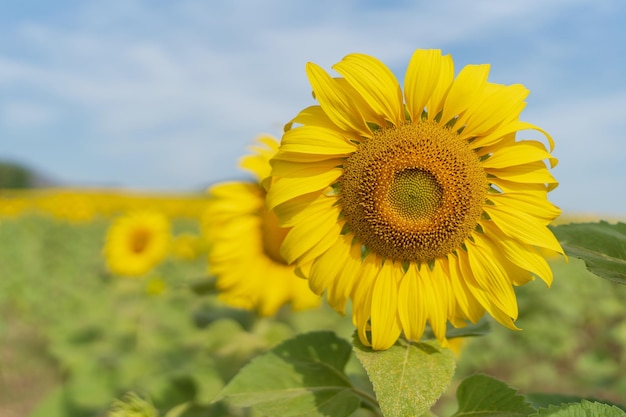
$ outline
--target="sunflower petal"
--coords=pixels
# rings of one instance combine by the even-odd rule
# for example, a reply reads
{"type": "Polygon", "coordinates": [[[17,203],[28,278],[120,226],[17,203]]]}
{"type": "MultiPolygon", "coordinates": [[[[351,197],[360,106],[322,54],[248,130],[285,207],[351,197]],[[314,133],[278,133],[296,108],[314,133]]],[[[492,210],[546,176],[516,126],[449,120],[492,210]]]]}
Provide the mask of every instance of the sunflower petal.
{"type": "Polygon", "coordinates": [[[525,100],[530,91],[522,85],[516,83],[515,85],[503,86],[498,85],[494,92],[486,95],[469,108],[459,119],[455,125],[456,127],[465,126],[463,135],[472,136],[482,136],[492,131],[505,121],[519,118],[519,115],[525,106],[525,100]]]}
{"type": "Polygon", "coordinates": [[[426,104],[427,114],[429,120],[434,120],[441,110],[444,105],[445,99],[454,81],[454,64],[451,55],[446,55],[442,57],[439,69],[439,75],[437,79],[436,84],[426,104]]]}
{"type": "Polygon", "coordinates": [[[542,220],[547,225],[555,219],[561,214],[561,210],[546,199],[544,195],[540,194],[516,193],[492,194],[488,198],[491,202],[504,207],[514,207],[530,214],[542,220]]]}
{"type": "Polygon", "coordinates": [[[323,190],[328,187],[338,179],[341,175],[341,170],[335,169],[321,174],[300,178],[281,178],[272,185],[267,195],[267,203],[270,210],[279,205],[291,199],[305,194],[323,190]]]}
{"type": "Polygon", "coordinates": [[[351,294],[351,298],[353,306],[353,322],[357,330],[360,341],[366,346],[371,346],[367,332],[369,329],[369,320],[371,315],[372,301],[372,291],[377,274],[382,264],[381,259],[375,255],[371,254],[363,260],[359,276],[359,285],[355,285],[351,294]]]}
{"type": "MultiPolygon", "coordinates": [[[[292,263],[299,259],[306,253],[319,245],[323,245],[325,249],[329,248],[339,235],[341,229],[337,223],[337,214],[334,210],[329,212],[321,213],[313,219],[307,222],[300,223],[292,227],[287,234],[281,247],[281,254],[288,263],[292,263]]],[[[301,259],[301,262],[311,261],[313,259],[301,259]]]]}
{"type": "Polygon", "coordinates": [[[404,82],[404,93],[406,102],[407,110],[413,122],[420,121],[423,112],[427,103],[438,84],[438,81],[444,65],[444,60],[440,50],[416,50],[413,55],[408,66],[404,82]]]}
{"type": "Polygon", "coordinates": [[[365,137],[369,137],[371,133],[361,113],[354,103],[353,99],[339,86],[338,82],[328,75],[322,68],[317,65],[309,62],[306,67],[307,75],[316,97],[320,103],[320,105],[331,121],[341,129],[348,131],[353,131],[365,137]]]}
{"type": "Polygon", "coordinates": [[[490,67],[487,63],[482,65],[469,65],[464,67],[460,72],[454,81],[450,89],[446,98],[441,119],[441,123],[446,123],[453,118],[467,110],[471,105],[482,93],[486,85],[490,67]]]}
{"type": "Polygon", "coordinates": [[[396,78],[390,70],[380,61],[370,56],[362,54],[351,54],[346,56],[343,60],[333,66],[336,71],[344,77],[347,81],[358,93],[363,98],[376,114],[383,116],[386,120],[397,126],[404,121],[404,114],[401,88],[396,78]]]}
{"type": "Polygon", "coordinates": [[[545,160],[549,160],[552,169],[557,165],[557,159],[553,157],[545,148],[541,142],[528,140],[524,140],[507,147],[498,150],[492,153],[482,164],[484,168],[506,168],[512,166],[525,164],[545,160]]]}
{"type": "Polygon", "coordinates": [[[342,134],[335,129],[330,129],[313,126],[301,126],[285,133],[282,139],[281,148],[282,152],[302,153],[322,155],[334,155],[343,157],[348,155],[357,150],[357,146],[353,143],[349,142],[342,134]]]}
{"type": "Polygon", "coordinates": [[[493,222],[486,221],[481,223],[486,235],[491,237],[492,241],[497,242],[499,248],[509,261],[522,268],[529,271],[539,277],[550,287],[553,280],[553,273],[547,261],[535,249],[530,246],[511,238],[503,233],[493,222]]]}
{"type": "Polygon", "coordinates": [[[559,184],[549,171],[544,163],[540,161],[521,165],[512,166],[500,169],[496,168],[485,168],[485,172],[495,177],[488,179],[497,186],[500,178],[508,182],[513,182],[537,184],[547,184],[548,191],[549,190],[553,189],[559,184]]]}
{"type": "Polygon", "coordinates": [[[427,319],[426,304],[425,295],[420,290],[418,280],[420,279],[417,275],[417,269],[414,267],[410,267],[405,274],[400,282],[398,297],[398,315],[405,335],[409,340],[418,341],[420,340],[424,332],[427,319]]]}
{"type": "Polygon", "coordinates": [[[484,314],[486,309],[479,303],[468,288],[465,282],[462,274],[459,268],[459,262],[457,258],[454,254],[449,254],[448,257],[451,288],[454,294],[458,306],[468,320],[476,324],[484,314]]]}
{"type": "Polygon", "coordinates": [[[500,230],[508,236],[521,241],[527,244],[551,250],[559,253],[564,254],[563,250],[555,236],[552,233],[541,221],[529,214],[511,207],[504,208],[500,206],[485,205],[484,209],[500,230]]]}
{"type": "Polygon", "coordinates": [[[385,350],[392,346],[396,341],[400,335],[401,329],[397,311],[398,299],[398,282],[402,275],[401,266],[388,263],[383,265],[375,280],[373,285],[371,315],[372,347],[375,350],[385,350]]]}

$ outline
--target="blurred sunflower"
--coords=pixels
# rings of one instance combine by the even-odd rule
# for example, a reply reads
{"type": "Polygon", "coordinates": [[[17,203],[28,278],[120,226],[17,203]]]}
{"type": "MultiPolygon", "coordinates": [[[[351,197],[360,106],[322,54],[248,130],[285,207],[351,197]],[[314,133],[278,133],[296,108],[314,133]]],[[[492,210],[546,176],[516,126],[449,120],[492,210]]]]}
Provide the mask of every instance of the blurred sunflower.
{"type": "Polygon", "coordinates": [[[514,330],[518,311],[513,286],[524,284],[538,276],[549,285],[554,277],[544,256],[564,252],[547,226],[561,211],[547,200],[547,193],[558,185],[545,164],[556,165],[551,137],[541,129],[518,119],[529,91],[522,85],[502,85],[488,82],[489,65],[467,65],[454,77],[453,60],[437,50],[416,50],[410,61],[404,81],[404,92],[390,70],[376,58],[360,54],[350,54],[333,67],[342,77],[335,79],[314,63],[307,64],[306,72],[319,104],[303,109],[286,127],[278,153],[271,160],[274,183],[268,193],[268,207],[275,211],[282,227],[290,227],[280,252],[289,263],[295,262],[318,295],[325,291],[330,304],[342,313],[349,297],[352,301],[352,316],[361,341],[377,350],[391,347],[402,332],[409,340],[420,340],[428,322],[436,336],[444,345],[447,321],[458,328],[480,319],[486,311],[502,324],[514,330]],[[536,140],[516,140],[516,132],[529,129],[543,133],[551,148],[536,140]]]}
{"type": "Polygon", "coordinates": [[[192,233],[184,232],[186,233],[181,233],[173,237],[170,250],[172,255],[179,260],[194,260],[199,256],[203,249],[203,242],[200,236],[192,233]]]}
{"type": "Polygon", "coordinates": [[[118,218],[112,223],[107,232],[104,250],[105,257],[108,269],[114,274],[126,276],[140,276],[148,272],[164,258],[167,252],[170,239],[170,225],[166,216],[158,212],[148,211],[136,211],[124,215],[118,218]]]}
{"type": "Polygon", "coordinates": [[[300,310],[317,306],[320,298],[309,289],[307,281],[296,276],[293,267],[288,265],[280,254],[279,249],[288,230],[279,227],[275,215],[267,210],[265,206],[266,191],[261,182],[268,177],[270,170],[269,159],[274,155],[278,147],[278,140],[269,136],[262,136],[258,138],[259,146],[252,148],[254,154],[242,158],[240,166],[252,172],[256,177],[256,181],[245,181],[222,183],[211,187],[209,191],[211,197],[203,219],[203,226],[209,247],[209,272],[216,277],[216,286],[220,292],[220,296],[226,303],[240,308],[257,310],[260,315],[267,316],[275,314],[281,306],[290,303],[294,310],[300,310]]]}

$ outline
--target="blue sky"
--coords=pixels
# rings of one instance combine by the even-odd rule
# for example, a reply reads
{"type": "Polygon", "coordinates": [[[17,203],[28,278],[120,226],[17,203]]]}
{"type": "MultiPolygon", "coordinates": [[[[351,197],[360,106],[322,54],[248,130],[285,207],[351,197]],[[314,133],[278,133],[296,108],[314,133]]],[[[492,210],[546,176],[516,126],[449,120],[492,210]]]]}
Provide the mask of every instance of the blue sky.
{"type": "MultiPolygon", "coordinates": [[[[355,1],[318,0],[314,2],[271,0],[198,1],[190,0],[27,1],[0,2],[0,158],[18,161],[71,186],[112,186],[155,191],[194,190],[218,181],[243,177],[236,163],[259,133],[280,135],[282,126],[302,108],[313,103],[303,66],[310,60],[327,69],[348,53],[363,52],[383,60],[402,81],[407,62],[415,48],[438,48],[453,56],[456,69],[471,63],[491,63],[491,82],[525,84],[531,91],[522,119],[541,126],[554,136],[559,164],[553,173],[561,183],[550,198],[566,211],[614,215],[626,214],[626,116],[626,27],[626,3],[621,0],[531,0],[355,1]]],[[[530,131],[519,138],[537,138],[530,131]]]]}

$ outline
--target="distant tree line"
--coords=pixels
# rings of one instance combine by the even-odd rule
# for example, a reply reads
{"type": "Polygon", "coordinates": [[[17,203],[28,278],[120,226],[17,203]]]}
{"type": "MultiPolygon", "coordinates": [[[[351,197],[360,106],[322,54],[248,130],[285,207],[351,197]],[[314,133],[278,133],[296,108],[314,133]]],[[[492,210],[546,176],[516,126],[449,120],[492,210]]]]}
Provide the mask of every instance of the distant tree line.
{"type": "Polygon", "coordinates": [[[33,187],[35,177],[31,170],[13,162],[0,161],[0,189],[17,189],[33,187]]]}

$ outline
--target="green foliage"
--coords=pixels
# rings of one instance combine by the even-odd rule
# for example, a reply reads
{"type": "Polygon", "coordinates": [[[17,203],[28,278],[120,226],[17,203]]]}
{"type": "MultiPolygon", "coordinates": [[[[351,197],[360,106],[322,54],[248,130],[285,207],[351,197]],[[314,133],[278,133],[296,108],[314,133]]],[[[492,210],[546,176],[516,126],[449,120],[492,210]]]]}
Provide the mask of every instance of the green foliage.
{"type": "Polygon", "coordinates": [[[544,417],[594,417],[598,416],[607,417],[621,417],[626,416],[626,412],[614,406],[588,401],[583,401],[580,403],[566,404],[558,406],[551,406],[546,409],[541,409],[536,413],[531,416],[544,417]]]}
{"type": "Polygon", "coordinates": [[[129,392],[122,397],[122,399],[114,401],[106,417],[155,417],[159,414],[152,404],[152,403],[133,392],[129,392]]]}
{"type": "Polygon", "coordinates": [[[0,189],[4,188],[7,189],[18,189],[33,187],[33,174],[26,168],[14,163],[0,161],[0,189]]]}
{"type": "Polygon", "coordinates": [[[487,417],[513,417],[526,416],[535,411],[532,406],[527,402],[523,396],[517,394],[515,390],[504,383],[488,376],[484,375],[475,375],[464,380],[457,389],[458,410],[452,417],[480,416],[487,417]]]}
{"type": "Polygon", "coordinates": [[[610,224],[603,221],[598,223],[586,223],[559,225],[552,229],[567,254],[582,259],[590,271],[599,276],[626,285],[626,223],[610,224]]]}
{"type": "MultiPolygon", "coordinates": [[[[463,341],[456,377],[458,381],[476,372],[487,372],[526,391],[558,392],[562,394],[528,394],[523,398],[503,383],[482,375],[460,382],[457,402],[446,389],[455,370],[452,353],[432,342],[411,344],[401,341],[386,352],[374,352],[355,341],[353,347],[346,341],[354,331],[349,312],[344,318],[326,306],[316,310],[294,313],[285,309],[275,318],[259,318],[249,312],[229,308],[218,301],[212,281],[205,279],[206,261],[175,262],[169,259],[148,276],[133,280],[115,278],[105,271],[101,253],[106,221],[74,225],[36,216],[0,220],[0,377],[28,374],[32,381],[47,381],[47,395],[38,397],[38,406],[30,408],[29,417],[89,417],[105,415],[114,399],[129,391],[144,393],[160,417],[258,417],[260,411],[268,415],[369,417],[383,414],[387,417],[424,414],[439,397],[434,410],[439,415],[522,415],[555,412],[617,416],[613,408],[604,414],[580,398],[619,403],[626,395],[626,382],[621,371],[626,360],[625,287],[608,280],[593,279],[581,261],[571,254],[569,263],[554,262],[555,282],[550,290],[539,281],[516,289],[521,314],[516,324],[525,330],[513,332],[486,319],[464,329],[450,329],[449,337],[461,337],[463,341]],[[150,280],[163,280],[166,290],[160,295],[148,291],[150,280]],[[256,411],[243,407],[257,401],[256,411]],[[579,406],[561,405],[576,402],[579,406]]],[[[597,227],[615,238],[624,230],[600,223],[597,227]]],[[[0,415],[3,402],[11,392],[0,392],[0,415]]],[[[616,260],[620,251],[606,252],[616,260]]]]}
{"type": "Polygon", "coordinates": [[[351,352],[351,347],[347,342],[330,332],[314,332],[298,336],[283,343],[264,354],[257,357],[236,375],[217,398],[242,407],[252,406],[263,414],[269,416],[325,416],[342,417],[351,415],[359,406],[361,402],[344,370],[351,352]]]}
{"type": "Polygon", "coordinates": [[[401,339],[392,347],[384,351],[375,351],[363,345],[355,335],[353,339],[354,349],[357,357],[365,369],[373,385],[376,396],[383,414],[388,417],[421,415],[427,412],[448,387],[454,374],[455,363],[453,353],[448,349],[441,348],[437,342],[412,343],[401,339]]]}
{"type": "Polygon", "coordinates": [[[543,408],[547,408],[550,406],[557,406],[569,403],[579,403],[584,401],[599,402],[609,405],[615,406],[625,411],[626,411],[626,406],[610,402],[605,400],[601,401],[591,397],[584,398],[580,396],[556,394],[552,393],[533,393],[525,395],[526,400],[536,409],[543,408]]]}

